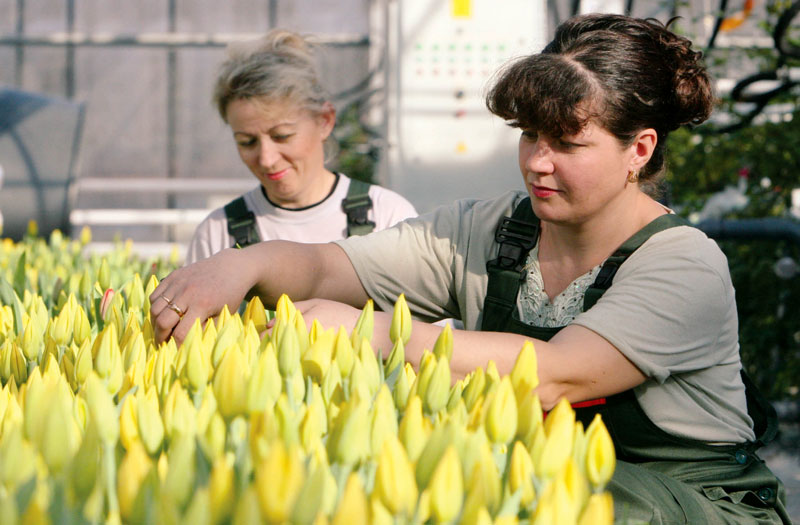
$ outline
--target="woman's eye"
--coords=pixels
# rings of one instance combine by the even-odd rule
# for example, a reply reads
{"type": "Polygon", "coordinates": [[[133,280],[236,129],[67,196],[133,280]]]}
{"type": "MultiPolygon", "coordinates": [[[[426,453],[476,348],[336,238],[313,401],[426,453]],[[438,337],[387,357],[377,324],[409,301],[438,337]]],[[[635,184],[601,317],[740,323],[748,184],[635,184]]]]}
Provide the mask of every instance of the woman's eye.
{"type": "Polygon", "coordinates": [[[535,131],[527,130],[522,130],[522,135],[525,139],[530,140],[536,140],[539,134],[535,131]]]}
{"type": "Polygon", "coordinates": [[[241,140],[237,141],[238,146],[243,147],[251,147],[255,145],[256,141],[255,139],[248,139],[246,140],[241,140]]]}
{"type": "Polygon", "coordinates": [[[274,135],[273,134],[272,139],[277,142],[284,142],[291,138],[294,134],[280,134],[278,135],[274,135]]]}

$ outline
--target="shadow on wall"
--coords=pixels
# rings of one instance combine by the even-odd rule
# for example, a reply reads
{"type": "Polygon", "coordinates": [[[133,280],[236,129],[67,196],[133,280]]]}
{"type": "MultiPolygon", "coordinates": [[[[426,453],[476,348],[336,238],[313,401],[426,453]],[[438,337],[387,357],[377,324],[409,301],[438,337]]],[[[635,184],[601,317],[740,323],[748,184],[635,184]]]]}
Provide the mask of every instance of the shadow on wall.
{"type": "Polygon", "coordinates": [[[11,89],[0,89],[0,171],[3,175],[0,191],[0,212],[2,216],[2,235],[18,240],[25,234],[30,220],[38,221],[40,235],[47,236],[55,228],[69,234],[70,187],[74,179],[84,119],[84,104],[62,99],[11,89]]]}

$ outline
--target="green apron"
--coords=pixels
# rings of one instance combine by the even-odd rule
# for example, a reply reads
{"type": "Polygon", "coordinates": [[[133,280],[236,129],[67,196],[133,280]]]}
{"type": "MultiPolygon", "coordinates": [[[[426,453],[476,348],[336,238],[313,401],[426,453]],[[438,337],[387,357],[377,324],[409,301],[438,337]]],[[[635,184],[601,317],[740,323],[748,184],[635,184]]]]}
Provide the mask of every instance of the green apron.
{"type": "MultiPolygon", "coordinates": [[[[616,519],[620,522],[646,522],[652,524],[791,523],[785,508],[785,492],[782,484],[755,453],[756,449],[772,439],[777,431],[777,419],[774,410],[742,370],[749,414],[754,422],[756,441],[727,446],[716,446],[670,434],[661,429],[647,417],[631,390],[600,399],[573,404],[577,418],[587,427],[596,413],[600,414],[613,439],[618,460],[614,476],[608,487],[614,498],[616,519]]],[[[512,217],[505,217],[497,229],[495,239],[499,245],[498,256],[487,263],[488,285],[484,306],[481,330],[515,333],[547,341],[561,329],[531,326],[518,319],[516,305],[518,289],[525,278],[523,264],[539,237],[539,221],[533,213],[530,201],[527,197],[514,210],[512,217]]],[[[618,267],[652,235],[665,229],[687,223],[677,215],[669,214],[657,218],[625,242],[604,262],[596,279],[585,293],[583,310],[591,308],[611,284],[618,267]]]]}

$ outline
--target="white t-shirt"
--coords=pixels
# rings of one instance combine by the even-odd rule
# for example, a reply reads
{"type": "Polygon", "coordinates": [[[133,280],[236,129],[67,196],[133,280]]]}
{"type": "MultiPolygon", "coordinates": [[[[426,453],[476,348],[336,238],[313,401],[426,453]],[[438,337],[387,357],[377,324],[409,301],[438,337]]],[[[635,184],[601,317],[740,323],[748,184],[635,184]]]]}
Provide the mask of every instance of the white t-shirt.
{"type": "MultiPolygon", "coordinates": [[[[346,238],[347,218],[342,208],[342,201],[347,195],[351,179],[341,174],[337,174],[337,181],[333,190],[323,201],[310,207],[299,209],[290,209],[277,206],[266,199],[260,185],[243,195],[247,208],[255,213],[258,232],[262,240],[287,240],[305,243],[323,243],[346,238]]],[[[227,230],[227,220],[223,207],[210,213],[198,226],[187,250],[186,265],[195,262],[234,245],[234,240],[227,230]]],[[[410,202],[397,193],[377,185],[371,185],[368,193],[373,205],[367,217],[375,223],[375,231],[385,229],[407,218],[417,216],[416,211],[410,202]]]]}
{"type": "MultiPolygon", "coordinates": [[[[648,418],[669,433],[710,443],[737,443],[753,439],[752,422],[747,414],[738,343],[738,324],[735,298],[726,258],[715,243],[695,228],[680,226],[657,233],[632,254],[615,275],[613,284],[593,307],[574,318],[574,323],[587,327],[611,342],[649,378],[633,391],[648,418]]],[[[367,293],[375,300],[376,307],[390,312],[396,297],[403,292],[415,316],[428,320],[451,317],[463,320],[466,329],[480,330],[487,285],[486,262],[496,257],[499,246],[494,240],[495,229],[503,216],[509,216],[525,193],[511,192],[491,200],[463,200],[367,237],[353,237],[337,242],[348,255],[367,293]]]]}

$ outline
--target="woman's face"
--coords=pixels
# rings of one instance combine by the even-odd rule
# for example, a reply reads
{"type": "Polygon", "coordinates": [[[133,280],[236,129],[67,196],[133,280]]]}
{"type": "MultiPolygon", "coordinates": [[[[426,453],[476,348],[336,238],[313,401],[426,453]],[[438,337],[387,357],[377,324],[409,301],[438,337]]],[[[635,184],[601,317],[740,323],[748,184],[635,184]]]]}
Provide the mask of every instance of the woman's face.
{"type": "Polygon", "coordinates": [[[640,168],[636,143],[624,148],[613,134],[591,121],[576,135],[555,138],[532,131],[523,130],[519,143],[519,158],[520,168],[536,215],[542,219],[550,222],[576,225],[584,223],[598,214],[624,203],[624,199],[639,191],[635,184],[627,183],[628,171],[640,168]]]}
{"type": "Polygon", "coordinates": [[[234,136],[241,159],[260,182],[273,203],[289,208],[298,208],[311,205],[324,199],[329,192],[334,179],[324,166],[324,142],[331,132],[335,121],[335,110],[328,104],[320,115],[315,115],[291,102],[274,102],[257,99],[238,99],[229,103],[226,109],[226,117],[234,136]]]}

